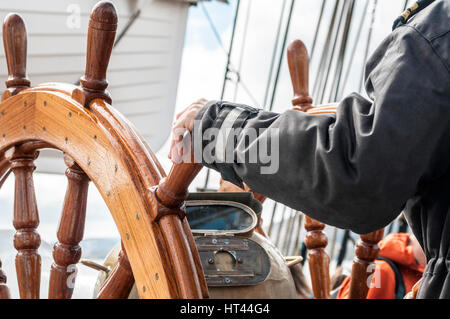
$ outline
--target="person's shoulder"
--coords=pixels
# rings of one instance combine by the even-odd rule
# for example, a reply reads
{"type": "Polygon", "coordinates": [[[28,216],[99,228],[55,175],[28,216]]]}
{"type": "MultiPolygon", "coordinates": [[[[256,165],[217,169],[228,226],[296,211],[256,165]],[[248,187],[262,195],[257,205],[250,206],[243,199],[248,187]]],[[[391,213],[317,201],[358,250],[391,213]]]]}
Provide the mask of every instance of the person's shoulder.
{"type": "Polygon", "coordinates": [[[444,36],[449,35],[450,27],[450,0],[435,0],[425,7],[419,12],[411,16],[407,23],[405,25],[415,29],[424,37],[431,42],[435,41],[444,36]]]}
{"type": "Polygon", "coordinates": [[[416,48],[420,47],[424,48],[428,47],[430,50],[422,52],[429,52],[430,54],[425,54],[422,58],[429,58],[443,63],[448,72],[450,72],[450,0],[423,0],[417,2],[400,16],[394,24],[394,29],[392,35],[392,39],[399,39],[405,43],[409,43],[409,47],[416,48]]]}

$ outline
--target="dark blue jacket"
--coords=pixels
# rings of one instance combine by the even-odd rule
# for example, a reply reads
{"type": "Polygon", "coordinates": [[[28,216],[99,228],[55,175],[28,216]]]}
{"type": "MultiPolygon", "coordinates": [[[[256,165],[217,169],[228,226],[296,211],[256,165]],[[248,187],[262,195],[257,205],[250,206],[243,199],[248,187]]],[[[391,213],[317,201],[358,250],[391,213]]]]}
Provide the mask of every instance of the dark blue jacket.
{"type": "Polygon", "coordinates": [[[224,102],[210,102],[197,117],[202,123],[194,127],[194,142],[208,127],[227,128],[241,128],[242,132],[232,139],[235,157],[250,155],[258,145],[258,140],[279,138],[279,168],[275,174],[263,174],[261,168],[268,165],[260,159],[254,163],[245,162],[221,163],[217,156],[223,157],[224,143],[214,144],[213,156],[204,155],[202,160],[205,165],[219,171],[224,178],[239,185],[243,180],[253,190],[303,212],[327,224],[352,230],[358,233],[367,233],[385,226],[404,211],[408,221],[426,254],[428,262],[419,294],[419,298],[450,298],[450,68],[449,64],[450,44],[450,0],[441,0],[433,3],[414,16],[405,24],[398,26],[381,44],[366,65],[366,89],[369,100],[355,93],[341,100],[336,115],[307,115],[301,112],[290,110],[280,114],[224,102]],[[258,133],[258,139],[249,144],[244,137],[254,128],[264,130],[258,133]],[[271,129],[279,135],[270,135],[271,129]]]}

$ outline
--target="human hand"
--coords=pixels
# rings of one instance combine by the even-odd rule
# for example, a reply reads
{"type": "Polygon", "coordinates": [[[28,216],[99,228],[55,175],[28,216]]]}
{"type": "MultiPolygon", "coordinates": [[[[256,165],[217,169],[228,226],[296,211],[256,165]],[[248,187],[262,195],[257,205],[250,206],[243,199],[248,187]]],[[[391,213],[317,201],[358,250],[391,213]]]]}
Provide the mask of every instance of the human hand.
{"type": "Polygon", "coordinates": [[[175,121],[172,127],[172,137],[170,149],[168,157],[175,163],[180,163],[184,154],[183,153],[184,148],[183,145],[183,140],[184,136],[187,132],[191,133],[193,128],[195,118],[200,110],[206,105],[208,101],[203,98],[189,105],[184,111],[183,111],[176,115],[175,121]]]}

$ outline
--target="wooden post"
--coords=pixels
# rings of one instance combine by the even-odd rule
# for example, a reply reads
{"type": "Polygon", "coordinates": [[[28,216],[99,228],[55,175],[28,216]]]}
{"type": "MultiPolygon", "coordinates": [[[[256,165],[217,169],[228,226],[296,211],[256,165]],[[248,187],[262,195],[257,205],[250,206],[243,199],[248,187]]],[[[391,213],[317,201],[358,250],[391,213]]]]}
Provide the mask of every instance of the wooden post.
{"type": "Polygon", "coordinates": [[[322,231],[326,225],[305,215],[305,228],[307,231],[305,242],[308,252],[308,260],[312,286],[315,299],[330,299],[330,281],[329,266],[330,260],[328,255],[325,250],[328,242],[327,235],[322,231]]]}
{"type": "Polygon", "coordinates": [[[72,94],[72,98],[87,107],[93,99],[100,98],[111,104],[112,102],[110,95],[106,90],[108,83],[106,79],[106,74],[115,38],[118,20],[116,11],[114,5],[108,1],[101,1],[94,6],[90,16],[87,45],[87,50],[85,74],[80,80],[82,89],[76,89],[72,94]]]}
{"type": "Polygon", "coordinates": [[[307,49],[301,40],[295,40],[288,46],[287,53],[287,59],[294,95],[292,102],[295,110],[306,111],[311,107],[312,99],[309,95],[309,59],[307,49]]]}
{"type": "MultiPolygon", "coordinates": [[[[326,225],[305,215],[305,229],[307,230],[306,241],[306,246],[308,250],[308,260],[314,295],[315,298],[321,299],[330,297],[330,285],[329,264],[330,260],[325,250],[328,240],[323,230],[326,225]]],[[[294,97],[292,101],[295,110],[303,111],[304,112],[311,108],[312,99],[309,95],[308,81],[309,63],[309,57],[305,46],[301,40],[295,40],[288,46],[287,57],[290,74],[293,87],[294,97]]]]}
{"type": "Polygon", "coordinates": [[[22,18],[17,13],[11,13],[6,16],[3,25],[3,39],[4,47],[8,70],[8,79],[6,82],[6,89],[2,96],[2,101],[16,94],[22,90],[30,86],[30,81],[27,77],[26,70],[27,46],[27,36],[25,24],[22,18]]]}
{"type": "Polygon", "coordinates": [[[384,229],[380,229],[380,230],[360,236],[360,240],[356,243],[355,252],[355,256],[353,262],[350,282],[349,295],[349,299],[365,299],[369,290],[371,282],[368,280],[375,271],[375,260],[378,256],[379,252],[378,242],[383,238],[384,229]]]}
{"type": "Polygon", "coordinates": [[[65,155],[64,158],[67,166],[66,175],[68,179],[68,185],[65,197],[62,214],[57,235],[58,243],[55,244],[53,252],[54,262],[51,267],[50,277],[49,294],[49,299],[70,299],[73,293],[76,271],[75,267],[81,257],[81,248],[79,244],[83,237],[85,221],[89,181],[88,177],[83,171],[69,156],[65,155]]]}
{"type": "Polygon", "coordinates": [[[7,152],[10,153],[11,168],[15,176],[14,218],[13,222],[16,232],[14,239],[14,246],[18,251],[15,262],[20,295],[21,299],[38,299],[40,291],[41,265],[41,258],[37,251],[41,242],[40,236],[36,230],[39,224],[39,218],[34,188],[33,177],[33,172],[35,169],[34,160],[38,157],[38,152],[24,153],[17,146],[7,152]]]}

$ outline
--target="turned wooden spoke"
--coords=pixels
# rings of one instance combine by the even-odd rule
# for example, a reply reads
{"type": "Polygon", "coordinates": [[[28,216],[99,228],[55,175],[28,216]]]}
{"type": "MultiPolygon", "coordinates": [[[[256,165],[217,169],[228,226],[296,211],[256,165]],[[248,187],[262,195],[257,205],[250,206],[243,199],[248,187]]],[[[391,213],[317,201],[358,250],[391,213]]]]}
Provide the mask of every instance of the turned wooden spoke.
{"type": "Polygon", "coordinates": [[[323,231],[325,225],[305,215],[305,228],[307,231],[305,242],[308,252],[308,259],[312,285],[313,289],[314,297],[318,299],[328,299],[330,296],[330,285],[329,264],[330,260],[328,255],[325,250],[328,242],[327,237],[323,231]]]}
{"type": "Polygon", "coordinates": [[[0,259],[0,299],[9,299],[11,298],[9,290],[6,284],[7,283],[7,279],[6,275],[2,269],[2,263],[0,259]]]}
{"type": "Polygon", "coordinates": [[[349,299],[365,299],[370,287],[372,275],[375,271],[375,264],[374,262],[378,256],[379,252],[378,242],[383,238],[384,229],[380,229],[380,230],[360,236],[360,238],[356,244],[355,251],[355,256],[353,262],[350,282],[349,295],[349,299]]]}
{"type": "Polygon", "coordinates": [[[6,16],[3,25],[3,40],[5,53],[8,69],[8,79],[5,84],[7,88],[2,96],[2,101],[30,86],[30,82],[26,74],[27,39],[27,36],[25,24],[21,17],[18,14],[12,13],[6,16]]]}
{"type": "Polygon", "coordinates": [[[16,258],[16,269],[19,287],[20,297],[28,299],[39,297],[41,270],[41,258],[37,251],[41,242],[40,236],[36,230],[39,224],[39,217],[34,188],[33,177],[33,172],[35,169],[34,161],[39,152],[27,153],[23,153],[17,146],[11,150],[7,152],[12,155],[10,155],[11,168],[15,176],[14,218],[13,222],[16,232],[14,239],[14,246],[18,251],[16,258]]]}
{"type": "Polygon", "coordinates": [[[49,298],[67,299],[71,298],[73,291],[73,286],[75,282],[76,266],[81,257],[81,248],[79,244],[83,237],[85,221],[89,181],[88,177],[83,171],[69,156],[65,155],[65,161],[67,166],[66,175],[68,179],[68,185],[64,201],[63,209],[57,234],[58,242],[55,244],[53,252],[54,262],[51,267],[49,291],[49,298]]]}
{"type": "Polygon", "coordinates": [[[118,256],[118,263],[109,275],[102,288],[101,289],[97,298],[102,299],[127,299],[132,289],[135,282],[130,263],[124,249],[122,244],[122,248],[118,256]]]}
{"type": "Polygon", "coordinates": [[[94,7],[90,16],[87,44],[87,50],[85,74],[81,77],[80,81],[82,88],[81,90],[75,90],[71,96],[82,104],[87,107],[90,102],[96,98],[100,98],[111,104],[112,102],[110,95],[106,90],[108,83],[106,79],[106,74],[115,38],[118,20],[116,11],[114,6],[111,2],[101,1],[94,7]]]}
{"type": "Polygon", "coordinates": [[[295,40],[288,46],[287,57],[291,80],[293,86],[294,96],[291,103],[294,105],[294,109],[305,111],[311,107],[312,99],[309,95],[309,60],[308,53],[305,46],[301,40],[295,40]]]}
{"type": "MultiPolygon", "coordinates": [[[[308,255],[308,259],[314,295],[315,298],[329,298],[330,292],[329,257],[325,251],[328,242],[327,235],[322,231],[326,225],[309,217],[305,217],[305,229],[307,230],[306,241],[306,247],[309,251],[308,255]]],[[[308,81],[309,65],[309,57],[305,46],[301,40],[295,40],[289,45],[287,55],[288,64],[294,93],[294,97],[292,101],[295,110],[306,111],[311,108],[312,99],[309,95],[308,81]]]]}
{"type": "Polygon", "coordinates": [[[187,163],[173,165],[167,177],[161,180],[153,194],[155,199],[154,204],[155,210],[157,214],[154,218],[161,226],[167,245],[167,249],[172,252],[172,256],[180,256],[171,260],[171,263],[179,283],[178,290],[182,298],[197,298],[208,297],[208,291],[197,249],[192,237],[189,226],[186,222],[184,207],[184,202],[188,195],[188,187],[202,168],[201,164],[187,163]],[[190,260],[188,267],[182,264],[182,260],[190,260]],[[166,231],[172,227],[173,231],[166,231]]]}

